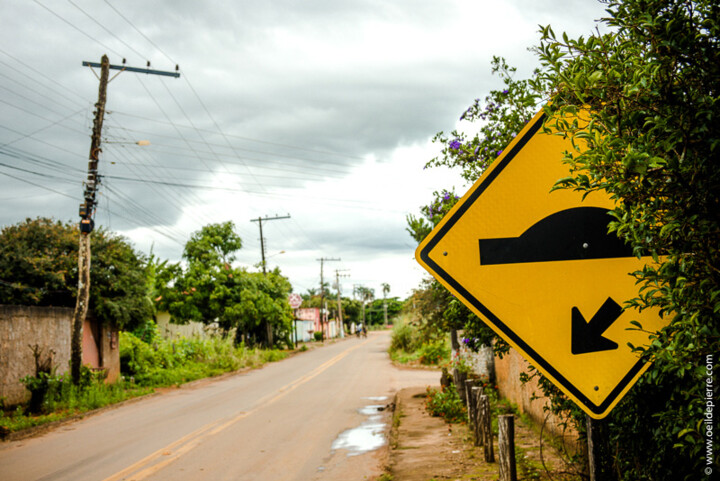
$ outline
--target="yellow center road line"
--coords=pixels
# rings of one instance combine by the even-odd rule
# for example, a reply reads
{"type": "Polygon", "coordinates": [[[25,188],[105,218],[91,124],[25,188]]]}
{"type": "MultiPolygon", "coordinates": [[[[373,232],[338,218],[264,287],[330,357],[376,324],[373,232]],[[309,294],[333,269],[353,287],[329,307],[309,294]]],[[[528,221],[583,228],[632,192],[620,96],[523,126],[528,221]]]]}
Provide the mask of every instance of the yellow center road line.
{"type": "Polygon", "coordinates": [[[270,393],[260,398],[250,410],[241,412],[227,420],[218,420],[207,424],[186,435],[170,444],[156,451],[137,462],[103,480],[104,481],[119,481],[125,479],[135,481],[139,481],[146,478],[163,468],[191,450],[206,439],[226,429],[246,417],[256,412],[262,408],[277,401],[298,387],[314,378],[341,360],[354,350],[368,343],[369,339],[342,352],[319,366],[309,373],[280,388],[276,393],[270,393]]]}

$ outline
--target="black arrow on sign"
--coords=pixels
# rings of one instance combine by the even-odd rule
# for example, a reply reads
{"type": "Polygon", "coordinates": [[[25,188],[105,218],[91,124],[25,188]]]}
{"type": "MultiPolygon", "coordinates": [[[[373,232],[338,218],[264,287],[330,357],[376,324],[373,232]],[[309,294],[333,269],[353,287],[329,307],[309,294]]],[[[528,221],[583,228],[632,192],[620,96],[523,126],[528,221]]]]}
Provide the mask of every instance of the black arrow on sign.
{"type": "Polygon", "coordinates": [[[618,344],[602,336],[606,329],[622,314],[622,308],[613,299],[608,298],[588,323],[577,307],[572,307],[571,334],[571,350],[572,354],[580,354],[618,349],[618,344]]]}

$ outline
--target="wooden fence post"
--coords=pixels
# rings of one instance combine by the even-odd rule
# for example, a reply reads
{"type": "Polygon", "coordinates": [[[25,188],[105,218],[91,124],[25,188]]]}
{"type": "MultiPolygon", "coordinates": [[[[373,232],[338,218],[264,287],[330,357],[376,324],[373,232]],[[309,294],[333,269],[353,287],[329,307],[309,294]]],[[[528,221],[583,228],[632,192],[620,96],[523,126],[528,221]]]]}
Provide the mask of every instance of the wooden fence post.
{"type": "Polygon", "coordinates": [[[473,379],[466,379],[465,382],[465,396],[463,400],[468,407],[470,406],[471,394],[471,389],[475,386],[477,381],[473,379]]]}
{"type": "Polygon", "coordinates": [[[466,396],[464,400],[467,408],[468,420],[468,426],[471,427],[474,422],[474,412],[475,402],[472,389],[476,386],[477,381],[473,379],[465,380],[465,386],[466,396]]]}
{"type": "Polygon", "coordinates": [[[479,424],[478,411],[478,405],[479,399],[483,392],[483,388],[478,386],[473,386],[471,389],[471,394],[469,397],[471,404],[468,409],[469,411],[469,416],[471,420],[471,427],[473,435],[474,441],[474,446],[481,446],[481,438],[480,433],[478,428],[479,424]]]}
{"type": "Polygon", "coordinates": [[[502,415],[498,417],[498,452],[499,474],[499,481],[517,481],[515,454],[514,435],[514,415],[502,415]]]}
{"type": "Polygon", "coordinates": [[[474,423],[474,431],[476,446],[484,446],[484,433],[482,427],[484,424],[482,406],[482,402],[483,392],[482,388],[478,388],[475,394],[474,423]]]}
{"type": "Polygon", "coordinates": [[[467,374],[461,371],[456,368],[453,368],[453,378],[456,389],[458,394],[460,398],[464,400],[466,398],[465,389],[465,381],[467,378],[467,374]]]}
{"type": "Polygon", "coordinates": [[[479,428],[481,432],[482,441],[484,449],[485,461],[488,462],[494,462],[493,440],[492,429],[492,423],[489,399],[488,396],[483,394],[479,398],[479,410],[481,414],[479,421],[479,428]]]}

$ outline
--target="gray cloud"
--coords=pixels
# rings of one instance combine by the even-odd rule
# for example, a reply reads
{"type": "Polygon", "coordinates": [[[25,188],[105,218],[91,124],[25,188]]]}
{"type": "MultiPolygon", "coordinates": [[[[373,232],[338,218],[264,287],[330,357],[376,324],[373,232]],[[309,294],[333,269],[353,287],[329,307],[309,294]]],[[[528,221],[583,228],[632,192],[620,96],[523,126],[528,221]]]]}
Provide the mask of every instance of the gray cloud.
{"type": "MultiPolygon", "coordinates": [[[[16,224],[26,217],[45,216],[76,221],[87,164],[92,112],[98,89],[97,78],[81,61],[96,61],[106,52],[114,65],[126,58],[128,65],[169,70],[180,64],[180,80],[124,72],[109,84],[101,173],[105,176],[99,198],[97,222],[127,235],[146,253],[152,244],[157,255],[178,260],[186,237],[206,223],[233,219],[246,242],[239,261],[250,265],[258,260],[258,228],[248,220],[259,215],[290,212],[293,221],[269,227],[266,236],[272,249],[289,251],[280,258],[302,284],[314,284],[315,256],[340,254],[347,263],[411,257],[412,243],[405,231],[405,214],[425,202],[433,188],[419,185],[422,166],[432,154],[426,143],[439,130],[450,131],[468,104],[499,84],[488,72],[491,54],[505,55],[524,72],[531,72],[533,57],[525,49],[536,40],[537,23],[559,23],[555,30],[590,31],[603,10],[600,4],[559,0],[543,3],[521,1],[494,3],[351,0],[207,2],[183,0],[74,1],[85,13],[65,2],[9,0],[0,4],[0,164],[0,225],[16,224]],[[149,147],[134,146],[133,141],[150,139],[149,147]]],[[[407,292],[418,274],[391,273],[409,279],[390,283],[407,292]]],[[[446,177],[437,173],[434,188],[448,187],[446,177]]]]}

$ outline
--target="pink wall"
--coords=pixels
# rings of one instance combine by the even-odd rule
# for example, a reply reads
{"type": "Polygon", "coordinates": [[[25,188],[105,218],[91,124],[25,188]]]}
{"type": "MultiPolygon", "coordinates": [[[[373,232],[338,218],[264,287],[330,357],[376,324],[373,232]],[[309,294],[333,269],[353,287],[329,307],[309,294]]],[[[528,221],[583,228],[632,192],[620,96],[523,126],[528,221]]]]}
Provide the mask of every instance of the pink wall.
{"type": "Polygon", "coordinates": [[[93,368],[100,368],[100,357],[97,328],[96,327],[96,323],[91,323],[90,320],[86,319],[83,325],[82,359],[84,365],[88,365],[93,368]]]}

